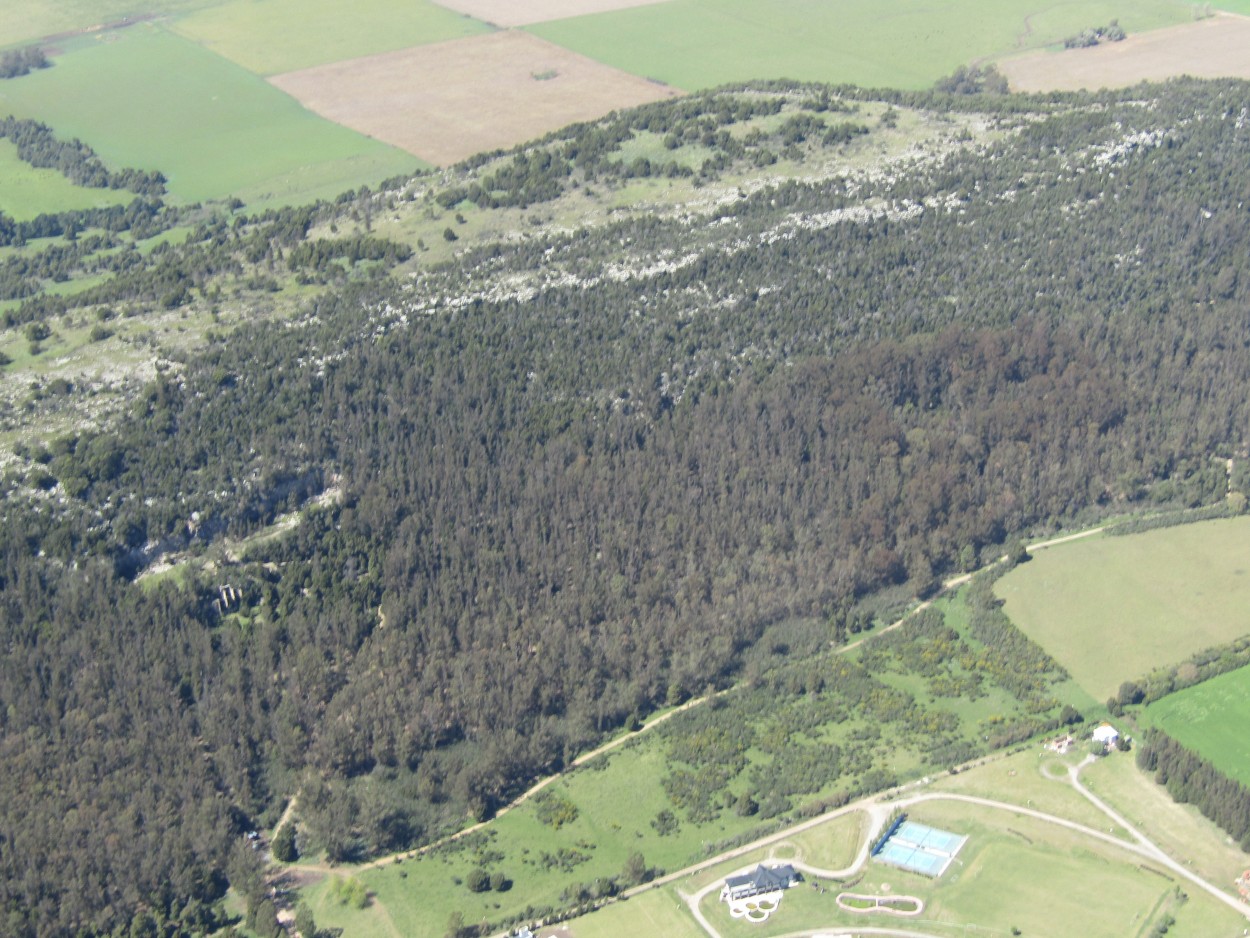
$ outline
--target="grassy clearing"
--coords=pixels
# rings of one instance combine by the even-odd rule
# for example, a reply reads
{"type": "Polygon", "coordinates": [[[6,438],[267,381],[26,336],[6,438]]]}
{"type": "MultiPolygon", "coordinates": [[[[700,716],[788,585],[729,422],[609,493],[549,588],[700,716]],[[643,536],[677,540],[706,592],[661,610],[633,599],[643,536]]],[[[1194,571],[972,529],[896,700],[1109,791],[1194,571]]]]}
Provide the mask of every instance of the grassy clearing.
{"type": "Polygon", "coordinates": [[[181,17],[172,28],[258,75],[272,75],[352,58],[482,33],[491,27],[424,0],[359,0],[348,5],[334,0],[234,0],[181,17]]]}
{"type": "Polygon", "coordinates": [[[787,853],[782,843],[777,846],[775,853],[778,858],[796,857],[806,863],[816,867],[835,870],[844,868],[854,861],[866,831],[867,817],[861,812],[854,812],[837,818],[796,835],[783,843],[794,847],[787,853]]]}
{"type": "Polygon", "coordinates": [[[1243,853],[1230,838],[1192,806],[1174,802],[1165,789],[1139,770],[1131,757],[1112,756],[1083,769],[1081,777],[1086,787],[1111,805],[1155,843],[1171,855],[1188,859],[1192,863],[1192,870],[1220,887],[1229,888],[1234,879],[1250,865],[1250,857],[1243,853]]]}
{"type": "Polygon", "coordinates": [[[995,3],[936,3],[920,9],[906,0],[848,0],[839,4],[799,0],[781,5],[753,0],[673,0],[667,3],[529,26],[533,33],[615,67],[689,90],[750,79],[777,78],[853,83],[876,87],[922,88],[969,61],[1054,44],[1073,32],[1117,18],[1130,33],[1191,20],[1191,6],[1178,0],[1121,0],[1042,2],[1038,0],[1005,0],[995,3]]]}
{"type": "MultiPolygon", "coordinates": [[[[1086,752],[1080,748],[1062,757],[1035,744],[1002,759],[990,759],[983,764],[954,775],[944,775],[934,779],[931,786],[934,790],[982,797],[1023,806],[1064,817],[1096,829],[1105,830],[1108,826],[1107,818],[1075,790],[1067,780],[1067,769],[1081,760],[1086,752]]],[[[1128,836],[1126,831],[1114,831],[1117,836],[1128,836]]],[[[1132,762],[1131,755],[1118,761],[1132,762]]]]}
{"type": "Polygon", "coordinates": [[[116,190],[88,188],[75,185],[54,169],[36,169],[18,158],[16,146],[8,140],[0,140],[0,211],[18,221],[29,220],[42,213],[54,213],[123,204],[134,198],[132,193],[116,190]]]}
{"type": "Polygon", "coordinates": [[[1013,622],[1054,656],[1090,696],[1101,701],[1114,694],[1123,681],[1135,679],[1155,668],[1180,662],[1198,650],[1228,642],[1250,631],[1245,611],[1250,600],[1250,517],[1167,528],[1123,537],[1092,537],[1041,553],[1000,580],[995,588],[1013,622]]]}
{"type": "Polygon", "coordinates": [[[1250,716],[1250,668],[1242,668],[1213,678],[1165,697],[1147,707],[1141,716],[1145,723],[1158,727],[1217,766],[1220,770],[1250,787],[1250,738],[1245,731],[1250,716]]]}
{"type": "Polygon", "coordinates": [[[109,165],[157,169],[167,175],[171,197],[187,203],[236,195],[252,205],[311,200],[420,168],[415,158],[314,116],[266,82],[187,40],[147,23],[126,30],[68,42],[51,68],[0,85],[0,110],[47,122],[62,136],[85,139],[109,165]]]}

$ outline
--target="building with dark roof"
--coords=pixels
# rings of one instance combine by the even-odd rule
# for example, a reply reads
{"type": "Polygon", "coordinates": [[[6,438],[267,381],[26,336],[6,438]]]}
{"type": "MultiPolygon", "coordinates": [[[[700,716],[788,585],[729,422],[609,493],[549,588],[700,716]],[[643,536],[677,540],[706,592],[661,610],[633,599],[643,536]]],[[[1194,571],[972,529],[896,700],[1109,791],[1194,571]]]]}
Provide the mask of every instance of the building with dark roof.
{"type": "Polygon", "coordinates": [[[765,893],[788,889],[801,880],[800,874],[789,864],[768,868],[761,864],[751,873],[728,877],[720,895],[721,901],[734,901],[765,893]]]}

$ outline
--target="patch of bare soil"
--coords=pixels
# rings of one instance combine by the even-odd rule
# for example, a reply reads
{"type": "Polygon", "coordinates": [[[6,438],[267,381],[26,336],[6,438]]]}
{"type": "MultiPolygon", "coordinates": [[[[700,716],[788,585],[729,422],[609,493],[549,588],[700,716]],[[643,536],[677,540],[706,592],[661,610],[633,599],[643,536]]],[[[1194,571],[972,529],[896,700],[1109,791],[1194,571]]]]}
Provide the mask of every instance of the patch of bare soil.
{"type": "Polygon", "coordinates": [[[1129,36],[1121,42],[1059,52],[1037,52],[1003,60],[997,63],[1013,90],[1037,92],[1126,87],[1148,80],[1163,80],[1184,75],[1203,78],[1231,77],[1250,78],[1250,18],[1228,13],[1220,13],[1201,21],[1129,36]]]}
{"type": "Polygon", "coordinates": [[[507,31],[432,44],[311,68],[274,77],[272,83],[324,117],[401,148],[435,165],[450,165],[476,153],[516,145],[577,121],[594,120],[612,111],[675,96],[679,91],[607,66],[523,32],[507,31]]]}
{"type": "Polygon", "coordinates": [[[500,27],[516,27],[542,22],[661,3],[669,0],[435,0],[439,5],[500,27]]]}

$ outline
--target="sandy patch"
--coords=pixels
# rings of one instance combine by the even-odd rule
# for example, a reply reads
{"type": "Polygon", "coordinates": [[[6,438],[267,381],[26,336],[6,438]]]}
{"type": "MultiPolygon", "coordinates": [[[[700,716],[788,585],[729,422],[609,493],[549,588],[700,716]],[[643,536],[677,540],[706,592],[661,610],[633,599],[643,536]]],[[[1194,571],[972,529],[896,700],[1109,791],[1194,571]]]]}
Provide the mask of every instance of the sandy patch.
{"type": "Polygon", "coordinates": [[[597,119],[611,111],[676,96],[677,90],[612,68],[522,32],[507,31],[411,48],[284,74],[269,80],[319,115],[396,146],[437,165],[449,165],[481,151],[510,147],[577,121],[597,119]]]}
{"type": "Polygon", "coordinates": [[[555,20],[661,3],[669,0],[433,0],[439,5],[500,27],[514,27],[555,20]]]}
{"type": "Polygon", "coordinates": [[[1064,91],[1130,86],[1144,80],[1162,80],[1183,75],[1204,78],[1233,77],[1250,79],[1250,17],[1220,13],[1200,21],[1134,35],[1118,43],[1105,43],[1093,48],[1033,53],[1000,61],[997,66],[1007,76],[1011,89],[1022,91],[1064,91]]]}

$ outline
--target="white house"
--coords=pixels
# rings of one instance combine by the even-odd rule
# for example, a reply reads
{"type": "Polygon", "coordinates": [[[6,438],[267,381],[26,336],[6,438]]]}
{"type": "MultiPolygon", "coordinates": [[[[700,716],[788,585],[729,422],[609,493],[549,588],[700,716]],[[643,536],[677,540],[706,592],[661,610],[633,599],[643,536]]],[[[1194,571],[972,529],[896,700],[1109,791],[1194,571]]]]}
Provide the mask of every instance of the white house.
{"type": "Polygon", "coordinates": [[[1108,748],[1114,747],[1118,741],[1119,735],[1118,731],[1108,723],[1104,722],[1094,729],[1093,734],[1093,739],[1108,748]]]}

